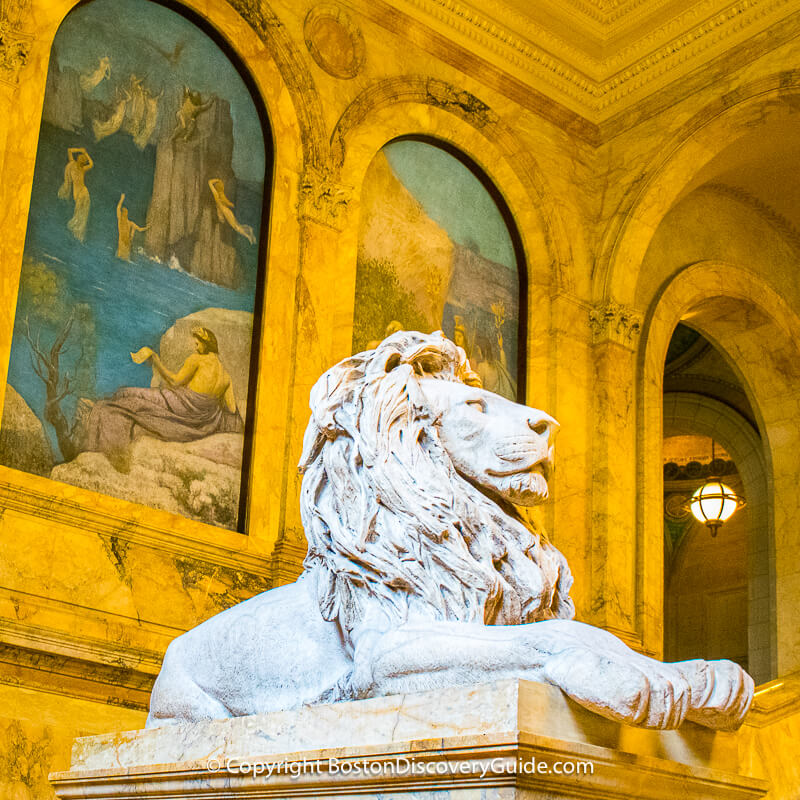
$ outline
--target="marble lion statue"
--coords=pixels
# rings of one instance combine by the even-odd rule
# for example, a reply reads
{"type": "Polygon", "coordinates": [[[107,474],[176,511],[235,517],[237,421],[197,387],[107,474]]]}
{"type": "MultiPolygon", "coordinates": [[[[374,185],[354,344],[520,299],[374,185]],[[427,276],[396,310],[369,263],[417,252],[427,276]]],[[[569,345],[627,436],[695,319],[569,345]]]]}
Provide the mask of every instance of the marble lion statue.
{"type": "Polygon", "coordinates": [[[515,677],[553,684],[581,705],[613,720],[654,728],[676,728],[685,718],[713,728],[735,729],[752,702],[753,680],[731,661],[662,663],[632,651],[611,633],[576,621],[569,593],[572,579],[566,560],[537,527],[525,523],[516,506],[530,506],[546,501],[557,423],[548,415],[481,389],[462,349],[438,333],[401,332],[329,369],[311,390],[311,412],[301,462],[301,512],[309,547],[302,576],[293,584],[272,589],[215,616],[171,642],[152,694],[148,727],[284,710],[302,706],[432,689],[515,677]]]}

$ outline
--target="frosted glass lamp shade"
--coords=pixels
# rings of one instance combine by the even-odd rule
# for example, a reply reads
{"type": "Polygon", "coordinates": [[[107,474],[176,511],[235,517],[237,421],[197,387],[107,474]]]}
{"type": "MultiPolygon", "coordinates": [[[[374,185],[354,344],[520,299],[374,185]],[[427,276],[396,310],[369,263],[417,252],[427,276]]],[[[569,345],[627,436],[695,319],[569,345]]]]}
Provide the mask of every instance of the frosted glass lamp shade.
{"type": "Polygon", "coordinates": [[[717,528],[730,517],[744,502],[730,487],[718,480],[709,480],[694,492],[689,504],[690,511],[697,520],[705,524],[710,528],[712,536],[716,536],[717,528]]]}

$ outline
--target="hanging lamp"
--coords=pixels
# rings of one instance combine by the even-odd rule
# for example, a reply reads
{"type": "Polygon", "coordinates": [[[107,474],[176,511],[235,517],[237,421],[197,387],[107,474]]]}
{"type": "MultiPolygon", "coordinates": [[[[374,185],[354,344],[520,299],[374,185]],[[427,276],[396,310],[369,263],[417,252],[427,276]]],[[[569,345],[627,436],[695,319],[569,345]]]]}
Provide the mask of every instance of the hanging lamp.
{"type": "MultiPolygon", "coordinates": [[[[737,509],[745,505],[745,501],[717,477],[710,474],[708,479],[695,491],[689,503],[689,509],[694,517],[709,528],[712,537],[716,537],[718,528],[734,514],[737,509]]],[[[712,437],[712,452],[711,467],[712,471],[715,459],[714,441],[712,437]]]]}

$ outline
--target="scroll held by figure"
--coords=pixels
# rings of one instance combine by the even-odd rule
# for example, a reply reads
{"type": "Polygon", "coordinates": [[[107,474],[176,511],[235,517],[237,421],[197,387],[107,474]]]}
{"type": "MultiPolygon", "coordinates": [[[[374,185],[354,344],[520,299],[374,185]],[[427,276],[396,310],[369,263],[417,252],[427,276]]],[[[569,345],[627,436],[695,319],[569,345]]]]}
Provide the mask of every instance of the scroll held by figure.
{"type": "Polygon", "coordinates": [[[537,525],[527,523],[515,508],[547,501],[558,423],[546,414],[483,389],[462,348],[439,333],[397,331],[373,348],[346,359],[324,373],[311,391],[311,416],[303,441],[301,512],[309,549],[299,581],[259,594],[172,641],[152,693],[148,727],[283,710],[304,705],[397,694],[515,677],[554,684],[580,704],[610,719],[644,727],[675,728],[687,719],[712,728],[733,729],[740,725],[753,699],[753,680],[731,661],[662,663],[633,651],[611,633],[574,620],[570,571],[565,559],[537,525]]]}
{"type": "Polygon", "coordinates": [[[243,423],[238,411],[231,378],[219,359],[217,339],[212,331],[203,326],[192,329],[195,350],[175,373],[166,367],[157,353],[147,346],[130,355],[134,363],[141,364],[149,361],[154,371],[166,385],[162,387],[122,387],[109,399],[95,402],[89,411],[79,449],[84,452],[103,452],[112,463],[118,462],[129,446],[138,436],[148,435],[167,442],[188,442],[218,433],[242,433],[243,423]]]}

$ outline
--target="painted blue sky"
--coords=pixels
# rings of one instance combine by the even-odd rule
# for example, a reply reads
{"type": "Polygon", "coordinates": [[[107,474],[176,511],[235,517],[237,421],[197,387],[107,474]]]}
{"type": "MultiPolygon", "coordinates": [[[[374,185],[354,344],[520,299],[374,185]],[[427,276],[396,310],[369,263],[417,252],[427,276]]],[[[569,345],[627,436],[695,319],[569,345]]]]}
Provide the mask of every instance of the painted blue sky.
{"type": "Polygon", "coordinates": [[[483,257],[515,270],[517,266],[512,243],[507,227],[495,202],[474,174],[461,162],[441,148],[414,140],[403,140],[387,144],[383,150],[393,171],[406,188],[422,206],[428,216],[447,231],[452,240],[464,246],[476,248],[483,257]]]}
{"type": "MultiPolygon", "coordinates": [[[[163,88],[166,96],[182,92],[184,83],[205,95],[213,93],[230,102],[234,126],[233,169],[240,179],[259,182],[264,180],[265,158],[261,124],[249,92],[239,74],[224,54],[208,36],[182,16],[156,3],[145,0],[95,0],[70,12],[58,32],[53,46],[60,66],[87,72],[95,68],[100,58],[107,55],[112,58],[111,77],[95,89],[97,99],[108,101],[113,98],[113,87],[127,83],[131,73],[144,78],[144,85],[155,95],[163,88]],[[178,43],[183,43],[178,57],[170,60],[178,43]]],[[[174,118],[160,124],[174,125],[174,118]]]]}

